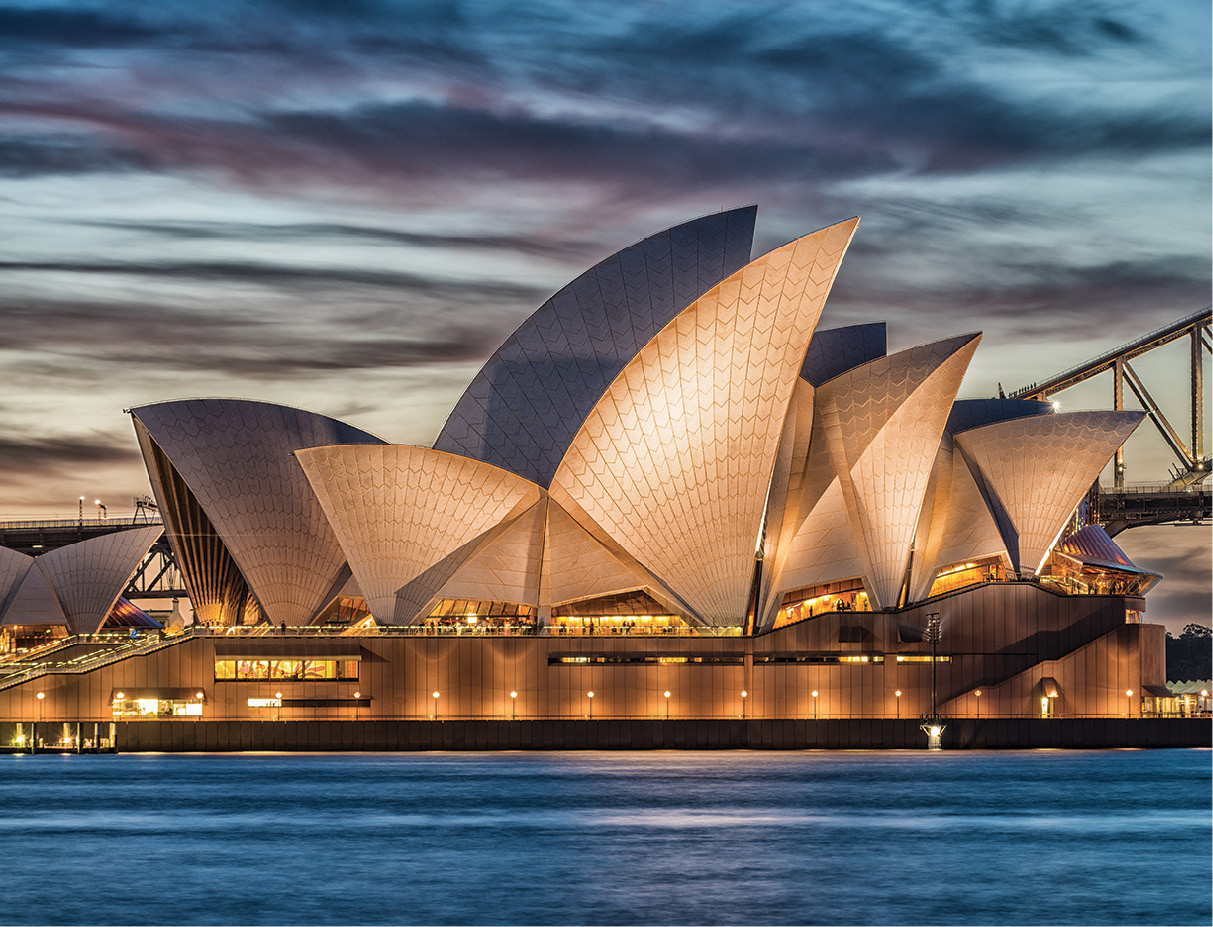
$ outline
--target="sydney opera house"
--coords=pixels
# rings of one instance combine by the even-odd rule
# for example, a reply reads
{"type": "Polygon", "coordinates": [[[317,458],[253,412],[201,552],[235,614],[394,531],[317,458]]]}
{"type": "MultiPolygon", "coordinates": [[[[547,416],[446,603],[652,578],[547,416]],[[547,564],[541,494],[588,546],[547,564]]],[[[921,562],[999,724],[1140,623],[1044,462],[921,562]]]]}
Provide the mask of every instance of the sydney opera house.
{"type": "MultiPolygon", "coordinates": [[[[400,446],[321,414],[263,402],[199,398],[138,406],[130,412],[171,549],[188,591],[196,623],[182,632],[157,635],[83,672],[34,673],[0,690],[0,717],[101,721],[160,718],[231,720],[440,719],[815,719],[1139,717],[1164,682],[1164,629],[1144,622],[1144,592],[1158,576],[1135,566],[1098,525],[1083,522],[1080,505],[1107,462],[1140,422],[1142,412],[1057,412],[1049,402],[956,398],[981,334],[961,333],[888,354],[884,322],[831,328],[822,311],[858,219],[832,225],[751,260],[755,207],[706,216],[647,237],[587,270],[540,306],[487,361],[458,401],[432,447],[400,446]]],[[[0,557],[0,623],[8,629],[61,623],[85,649],[158,531],[142,527],[91,543],[96,550],[0,557]]]]}

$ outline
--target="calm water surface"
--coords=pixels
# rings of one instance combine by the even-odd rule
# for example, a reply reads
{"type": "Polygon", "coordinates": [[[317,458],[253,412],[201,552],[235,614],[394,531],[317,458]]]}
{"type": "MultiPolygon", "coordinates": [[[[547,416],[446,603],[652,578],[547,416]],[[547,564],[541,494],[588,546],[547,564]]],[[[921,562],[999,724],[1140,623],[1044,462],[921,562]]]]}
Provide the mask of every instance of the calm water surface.
{"type": "Polygon", "coordinates": [[[1156,924],[1211,923],[1211,753],[1203,750],[1161,751],[887,752],[707,752],[455,754],[0,756],[0,843],[4,924],[1156,924]]]}

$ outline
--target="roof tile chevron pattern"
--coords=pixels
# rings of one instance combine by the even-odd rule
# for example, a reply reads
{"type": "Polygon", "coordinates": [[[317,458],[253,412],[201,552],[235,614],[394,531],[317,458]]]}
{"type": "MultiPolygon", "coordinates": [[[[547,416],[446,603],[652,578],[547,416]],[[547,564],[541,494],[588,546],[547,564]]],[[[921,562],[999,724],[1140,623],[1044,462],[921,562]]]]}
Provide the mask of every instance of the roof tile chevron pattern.
{"type": "Polygon", "coordinates": [[[50,582],[66,617],[69,629],[74,633],[93,633],[98,630],[152,545],[162,535],[162,528],[158,525],[111,533],[54,549],[38,557],[35,564],[50,582]]]}
{"type": "Polygon", "coordinates": [[[820,386],[834,377],[863,364],[884,356],[887,351],[886,322],[871,322],[833,329],[817,331],[810,343],[801,372],[801,377],[814,386],[820,386]]]}
{"type": "Polygon", "coordinates": [[[947,433],[953,435],[978,427],[1003,421],[1035,415],[1050,414],[1055,411],[1051,402],[1038,400],[989,398],[984,399],[957,400],[952,406],[945,429],[947,433]]]}
{"type": "Polygon", "coordinates": [[[954,439],[997,523],[1014,570],[1038,572],[1068,518],[1114,452],[1135,429],[1146,413],[1131,411],[1096,411],[1033,416],[995,423],[960,433],[954,439]]]}
{"type": "MultiPolygon", "coordinates": [[[[410,623],[415,616],[397,614],[397,593],[430,568],[504,521],[538,502],[543,491],[529,480],[483,462],[426,448],[391,445],[347,445],[299,450],[296,455],[348,558],[351,569],[374,617],[382,623],[410,623]]],[[[405,598],[411,603],[434,596],[459,564],[444,574],[427,596],[414,588],[405,598]]]]}
{"type": "Polygon", "coordinates": [[[498,537],[486,540],[454,573],[438,594],[443,598],[506,602],[535,606],[539,604],[539,585],[544,547],[548,500],[542,499],[502,530],[498,537]]]}
{"type": "Polygon", "coordinates": [[[940,569],[957,562],[1005,553],[998,530],[966,466],[954,450],[953,435],[988,424],[1032,415],[1051,414],[1054,410],[1051,403],[1032,400],[1004,399],[972,399],[953,402],[933,468],[915,538],[915,554],[910,591],[911,600],[921,600],[927,596],[940,569]]]}
{"type": "Polygon", "coordinates": [[[68,620],[49,580],[44,572],[35,563],[31,566],[13,595],[5,612],[2,623],[6,625],[67,625],[68,620]]]}
{"type": "Polygon", "coordinates": [[[3,619],[8,601],[15,593],[34,562],[34,558],[6,547],[0,547],[0,619],[3,619]]]}
{"type": "Polygon", "coordinates": [[[172,463],[220,536],[271,624],[307,625],[318,615],[345,566],[345,557],[292,452],[301,448],[335,444],[383,444],[377,437],[329,417],[271,403],[223,399],[203,399],[161,403],[137,408],[131,412],[172,463]]]}
{"type": "Polygon", "coordinates": [[[858,367],[833,379],[818,390],[818,408],[853,529],[866,559],[869,594],[875,606],[888,608],[897,604],[929,477],[951,405],[981,336],[970,334],[912,348],[858,367]]]}
{"type": "Polygon", "coordinates": [[[791,540],[785,557],[772,572],[762,626],[770,628],[785,592],[821,583],[863,576],[867,566],[850,521],[839,479],[834,479],[818,496],[813,507],[791,540]]]}
{"type": "Polygon", "coordinates": [[[916,541],[917,551],[911,583],[911,598],[916,601],[926,598],[940,570],[956,563],[1006,554],[1000,533],[988,508],[960,454],[955,451],[952,437],[945,434],[932,476],[916,541]]]}
{"type": "Polygon", "coordinates": [[[756,209],[752,206],[700,218],[652,235],[592,267],[549,299],[495,352],[458,401],[436,442],[434,448],[475,458],[511,470],[547,488],[577,429],[611,382],[638,351],[682,309],[749,261],[756,209]]]}
{"type": "Polygon", "coordinates": [[[812,332],[858,220],[851,220],[801,238],[747,265],[685,309],[630,361],[583,423],[552,481],[570,495],[603,529],[681,597],[708,624],[735,624],[744,617],[754,565],[754,553],[785,416],[812,332]]]}
{"type": "Polygon", "coordinates": [[[549,509],[542,578],[543,584],[542,603],[549,607],[576,600],[598,597],[653,586],[653,580],[641,566],[615,553],[583,527],[553,500],[549,509]]]}

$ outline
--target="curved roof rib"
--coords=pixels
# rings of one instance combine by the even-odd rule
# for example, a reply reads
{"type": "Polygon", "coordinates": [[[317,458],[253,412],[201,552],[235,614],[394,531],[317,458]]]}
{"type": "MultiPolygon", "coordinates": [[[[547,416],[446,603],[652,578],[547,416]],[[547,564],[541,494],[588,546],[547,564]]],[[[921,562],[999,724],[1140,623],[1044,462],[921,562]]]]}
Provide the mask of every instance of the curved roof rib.
{"type": "Polygon", "coordinates": [[[995,423],[958,434],[954,440],[998,526],[1013,569],[1023,572],[1038,572],[1069,517],[1115,451],[1135,429],[1146,413],[1134,411],[1092,411],[1033,416],[995,423]]]}
{"type": "MultiPolygon", "coordinates": [[[[344,575],[345,556],[292,451],[307,447],[336,444],[382,445],[381,439],[327,416],[273,403],[226,399],[200,399],[160,403],[132,409],[132,416],[166,457],[204,512],[270,623],[300,626],[311,623],[344,575]]],[[[181,528],[166,517],[166,529],[175,548],[181,548],[181,528]]],[[[151,449],[143,442],[149,472],[159,472],[151,449]]],[[[165,486],[159,486],[157,499],[165,509],[165,486]]],[[[217,570],[224,557],[211,557],[217,570]]],[[[195,586],[206,578],[195,577],[195,586]]]]}
{"type": "Polygon", "coordinates": [[[838,476],[854,534],[867,562],[868,593],[875,607],[895,607],[906,575],[910,549],[947,416],[981,335],[968,334],[912,348],[862,365],[827,382],[817,392],[818,412],[835,472],[838,476]]]}
{"type": "Polygon", "coordinates": [[[810,338],[858,220],[852,219],[799,239],[752,262],[694,302],[661,331],[627,364],[582,424],[552,482],[553,499],[562,505],[566,497],[691,607],[695,618],[714,625],[735,625],[744,621],[754,569],[756,546],[787,412],[810,338]]]}
{"type": "Polygon", "coordinates": [[[500,468],[476,460],[427,448],[391,445],[354,445],[310,448],[295,453],[348,558],[351,569],[376,620],[385,624],[411,624],[424,606],[477,550],[478,542],[504,521],[516,518],[541,500],[542,491],[532,482],[500,468]]]}
{"type": "Polygon", "coordinates": [[[755,205],[700,218],[657,233],[609,257],[572,281],[536,310],[489,359],[457,403],[434,444],[435,449],[478,459],[511,471],[547,488],[574,435],[607,387],[636,353],[682,309],[749,261],[756,209],[755,205]]]}

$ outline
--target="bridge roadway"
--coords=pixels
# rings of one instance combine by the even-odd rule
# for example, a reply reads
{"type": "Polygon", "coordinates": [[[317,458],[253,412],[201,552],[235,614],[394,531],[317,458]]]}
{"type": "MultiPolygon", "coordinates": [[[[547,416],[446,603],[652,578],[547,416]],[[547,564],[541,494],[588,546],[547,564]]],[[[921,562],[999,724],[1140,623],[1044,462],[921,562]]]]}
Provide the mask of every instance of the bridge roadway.
{"type": "Polygon", "coordinates": [[[1183,487],[1175,487],[1171,484],[1146,484],[1130,485],[1120,490],[1099,489],[1099,521],[1111,537],[1132,527],[1166,524],[1207,523],[1211,516],[1211,496],[1209,484],[1205,483],[1183,487]]]}
{"type": "Polygon", "coordinates": [[[57,519],[0,521],[0,545],[28,555],[36,556],[59,547],[133,528],[161,525],[159,517],[149,517],[141,515],[137,520],[129,516],[125,518],[65,518],[57,519]]]}

